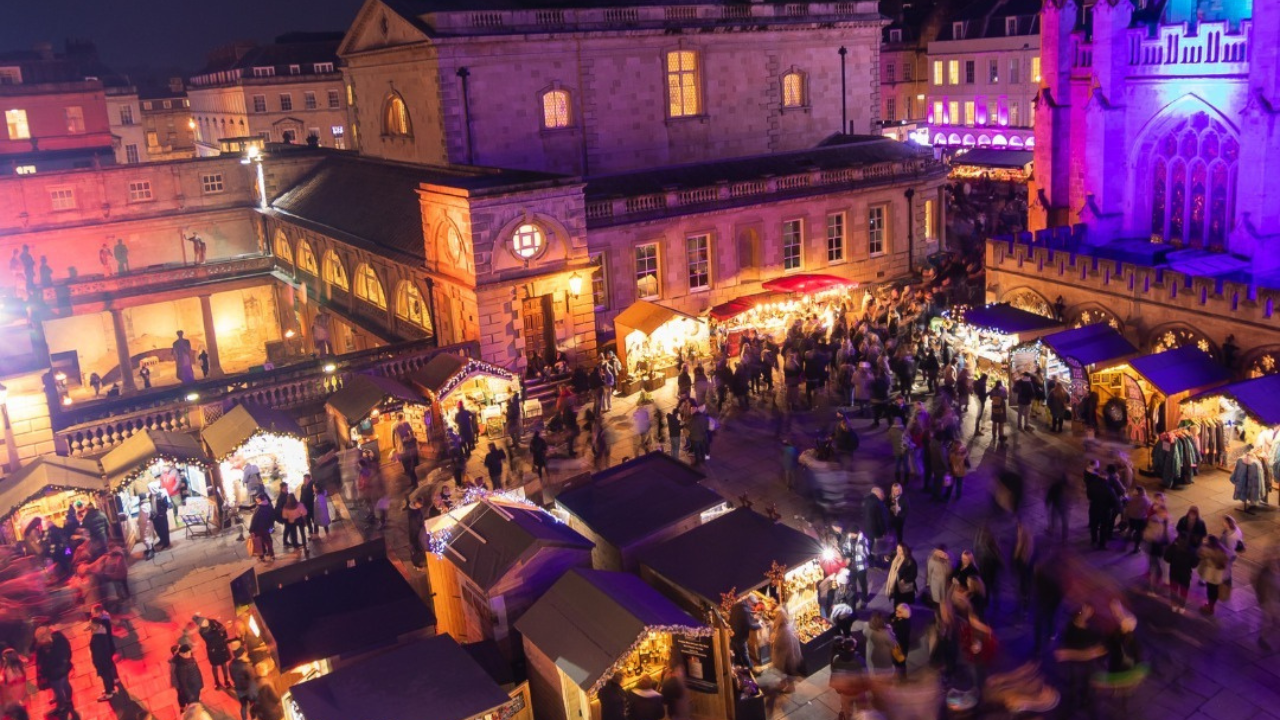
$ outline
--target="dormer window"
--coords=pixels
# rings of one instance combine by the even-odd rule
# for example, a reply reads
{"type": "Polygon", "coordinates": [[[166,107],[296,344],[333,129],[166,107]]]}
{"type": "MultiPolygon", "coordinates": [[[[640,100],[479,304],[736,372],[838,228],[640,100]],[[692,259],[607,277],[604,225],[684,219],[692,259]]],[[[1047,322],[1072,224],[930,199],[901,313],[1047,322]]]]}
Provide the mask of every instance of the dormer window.
{"type": "Polygon", "coordinates": [[[253,68],[253,77],[271,77],[275,75],[275,66],[259,66],[253,68]]]}
{"type": "Polygon", "coordinates": [[[962,20],[957,22],[953,22],[953,39],[958,40],[965,38],[965,24],[962,20]]]}
{"type": "Polygon", "coordinates": [[[1018,35],[1018,21],[1017,17],[1007,17],[1005,20],[1005,26],[1006,36],[1013,36],[1018,35]]]}
{"type": "Polygon", "coordinates": [[[898,43],[902,42],[902,31],[899,29],[891,29],[889,32],[889,42],[894,43],[898,43]]]}

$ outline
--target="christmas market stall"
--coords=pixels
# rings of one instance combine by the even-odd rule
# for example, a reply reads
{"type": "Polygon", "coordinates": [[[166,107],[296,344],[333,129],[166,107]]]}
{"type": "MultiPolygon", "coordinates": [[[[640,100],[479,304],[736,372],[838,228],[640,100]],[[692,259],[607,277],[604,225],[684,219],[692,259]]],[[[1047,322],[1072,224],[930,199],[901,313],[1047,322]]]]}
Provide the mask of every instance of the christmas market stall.
{"type": "Polygon", "coordinates": [[[811,674],[826,666],[835,630],[820,614],[817,585],[823,580],[822,549],[817,539],[746,508],[738,508],[672,539],[638,553],[641,577],[696,617],[708,617],[715,630],[716,667],[733,668],[732,683],[721,683],[715,690],[725,708],[749,714],[755,703],[747,701],[754,683],[750,669],[733,658],[729,620],[736,604],[759,608],[760,636],[744,640],[751,647],[760,646],[759,662],[767,658],[769,624],[781,616],[777,611],[784,608],[800,638],[806,674],[811,674]],[[725,552],[733,556],[727,562],[725,552]]]}
{"type": "Polygon", "coordinates": [[[464,502],[448,513],[428,520],[427,570],[440,629],[467,643],[494,639],[511,660],[520,653],[519,638],[512,633],[511,626],[569,567],[590,567],[592,543],[543,509],[503,494],[490,494],[470,503],[464,502]]]}
{"type": "Polygon", "coordinates": [[[428,439],[427,428],[430,418],[430,403],[419,393],[393,378],[359,374],[348,379],[342,388],[329,397],[325,406],[333,436],[340,448],[352,445],[364,447],[373,442],[385,459],[402,449],[395,435],[395,428],[402,418],[408,422],[418,443],[425,445],[428,439]]]}
{"type": "Polygon", "coordinates": [[[639,391],[641,383],[650,391],[658,389],[668,379],[678,375],[681,362],[710,357],[709,326],[707,321],[650,301],[638,300],[614,318],[617,343],[617,352],[625,376],[620,390],[625,394],[639,391]]]}
{"type": "Polygon", "coordinates": [[[998,182],[1024,184],[1029,177],[1034,153],[1030,150],[1014,150],[999,148],[980,148],[956,155],[951,161],[950,179],[955,180],[986,180],[998,182]]]}
{"type": "Polygon", "coordinates": [[[448,635],[440,635],[404,644],[319,677],[293,686],[284,705],[286,720],[351,720],[355,718],[374,718],[381,720],[533,720],[527,682],[520,683],[510,691],[504,690],[461,644],[448,635]]]}
{"type": "Polygon", "coordinates": [[[1011,378],[1020,377],[1023,372],[1034,372],[1039,365],[1039,351],[1033,342],[1061,327],[1057,320],[1020,309],[1006,303],[997,303],[978,308],[968,308],[949,320],[948,341],[956,352],[973,358],[972,370],[974,378],[981,373],[989,374],[989,386],[1001,379],[1009,387],[1011,378]]]}
{"type": "MultiPolygon", "coordinates": [[[[450,353],[441,353],[432,358],[426,365],[409,376],[408,383],[418,390],[431,403],[430,428],[428,434],[437,450],[444,447],[445,428],[456,430],[454,417],[459,402],[475,413],[481,434],[496,438],[506,435],[505,406],[512,393],[520,391],[521,385],[518,375],[491,363],[450,353]]],[[[523,412],[526,417],[541,417],[541,409],[534,410],[531,404],[538,405],[538,400],[524,402],[523,412]]]]}
{"type": "Polygon", "coordinates": [[[292,489],[300,486],[304,475],[311,471],[306,436],[298,423],[281,411],[259,405],[239,404],[203,430],[202,438],[211,455],[218,464],[217,469],[225,501],[228,505],[247,506],[252,504],[257,494],[265,492],[274,500],[280,481],[287,482],[292,489]]]}
{"type": "Polygon", "coordinates": [[[861,303],[850,294],[859,284],[837,276],[812,273],[794,273],[761,283],[764,292],[747,296],[713,307],[709,314],[716,322],[715,330],[719,338],[735,351],[741,334],[750,330],[780,341],[797,321],[806,324],[812,329],[833,327],[838,312],[858,309],[861,303]]]}
{"type": "Polygon", "coordinates": [[[1217,387],[1191,396],[1181,402],[1181,426],[1196,438],[1204,462],[1232,472],[1233,499],[1242,502],[1247,510],[1267,501],[1268,491],[1280,481],[1277,471],[1280,466],[1280,375],[1267,375],[1217,387]]]}
{"type": "Polygon", "coordinates": [[[42,519],[45,525],[52,524],[61,527],[65,521],[68,507],[77,502],[101,502],[107,488],[98,461],[79,458],[49,455],[39,457],[16,472],[0,480],[0,539],[7,545],[23,540],[27,529],[36,519],[42,519]]]}
{"type": "Polygon", "coordinates": [[[1071,394],[1072,404],[1077,403],[1090,392],[1090,375],[1122,363],[1138,354],[1138,350],[1115,329],[1103,322],[1053,333],[1045,336],[1038,341],[1039,358],[1046,380],[1054,380],[1065,385],[1071,394]]]}
{"type": "Polygon", "coordinates": [[[686,684],[694,697],[693,714],[699,718],[727,718],[724,709],[706,701],[719,698],[716,689],[729,683],[712,650],[712,630],[689,615],[634,575],[596,570],[575,569],[568,572],[543,595],[515,625],[523,636],[536,717],[540,720],[602,720],[600,692],[623,692],[632,717],[663,717],[663,702],[658,690],[667,676],[682,666],[686,684]],[[606,687],[616,675],[621,676],[621,687],[606,687]]]}
{"type": "Polygon", "coordinates": [[[698,470],[660,451],[654,451],[590,476],[585,482],[561,491],[556,498],[556,513],[565,517],[568,525],[594,543],[593,566],[598,569],[635,571],[635,553],[694,528],[728,510],[728,504],[720,495],[699,483],[705,476],[698,470]]]}
{"type": "Polygon", "coordinates": [[[1091,374],[1091,387],[1098,392],[1102,424],[1110,432],[1123,435],[1135,445],[1175,441],[1187,433],[1180,429],[1181,401],[1196,393],[1225,384],[1232,378],[1230,372],[1201,349],[1190,345],[1135,358],[1128,362],[1091,374]]]}
{"type": "Polygon", "coordinates": [[[138,431],[100,459],[109,490],[116,495],[122,537],[130,547],[136,535],[136,523],[142,496],[164,492],[177,512],[180,526],[187,529],[189,535],[196,533],[206,534],[218,526],[221,516],[220,490],[213,481],[211,461],[198,441],[190,434],[149,429],[138,431]]]}

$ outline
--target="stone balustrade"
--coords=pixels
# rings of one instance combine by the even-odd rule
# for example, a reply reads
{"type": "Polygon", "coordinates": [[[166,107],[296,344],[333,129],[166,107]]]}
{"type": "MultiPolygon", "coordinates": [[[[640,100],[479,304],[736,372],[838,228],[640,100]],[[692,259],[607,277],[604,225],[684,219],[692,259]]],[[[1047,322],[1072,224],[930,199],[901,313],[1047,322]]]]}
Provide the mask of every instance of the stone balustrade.
{"type": "Polygon", "coordinates": [[[242,277],[249,274],[267,272],[272,269],[274,260],[269,256],[258,256],[254,255],[196,265],[150,268],[123,275],[106,276],[98,275],[69,279],[41,289],[45,303],[52,306],[62,302],[86,300],[97,297],[108,297],[161,287],[193,284],[213,280],[242,277]]]}
{"type": "Polygon", "coordinates": [[[869,20],[877,11],[877,6],[865,0],[856,0],[849,2],[769,3],[633,7],[604,7],[456,12],[445,11],[428,14],[428,23],[440,32],[476,34],[523,31],[563,32],[584,29],[640,27],[665,27],[674,24],[711,24],[779,20],[803,21],[869,20]]]}

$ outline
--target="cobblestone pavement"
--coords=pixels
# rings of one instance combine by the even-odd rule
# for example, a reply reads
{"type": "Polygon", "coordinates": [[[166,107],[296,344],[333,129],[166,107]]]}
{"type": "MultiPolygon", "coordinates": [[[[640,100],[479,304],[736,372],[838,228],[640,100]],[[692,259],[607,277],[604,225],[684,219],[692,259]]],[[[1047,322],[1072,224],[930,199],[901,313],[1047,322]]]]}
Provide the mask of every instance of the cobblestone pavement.
{"type": "MultiPolygon", "coordinates": [[[[1173,615],[1163,604],[1136,592],[1132,599],[1140,617],[1139,633],[1152,665],[1152,675],[1125,702],[1108,698],[1099,703],[1101,718],[1239,720],[1280,718],[1280,653],[1262,650],[1256,641],[1260,613],[1249,581],[1255,560],[1280,537],[1280,513],[1267,508],[1254,515],[1239,515],[1249,549],[1236,565],[1234,594],[1212,618],[1173,615]]],[[[128,694],[108,703],[96,703],[100,688],[88,657],[88,631],[83,620],[63,625],[75,651],[75,704],[84,720],[135,720],[149,712],[161,720],[177,717],[175,693],[168,685],[168,652],[195,611],[227,621],[233,613],[228,582],[252,564],[234,530],[219,537],[188,539],[176,531],[173,548],[148,561],[136,559],[130,575],[135,597],[130,609],[117,617],[117,644],[124,658],[119,667],[128,694]]],[[[970,441],[974,470],[966,481],[963,500],[935,504],[915,487],[907,489],[913,504],[905,532],[921,564],[934,543],[946,543],[953,553],[970,546],[979,525],[993,515],[990,489],[992,473],[1005,462],[1018,462],[1028,478],[1025,517],[1041,532],[1047,523],[1041,502],[1045,476],[1066,464],[1074,483],[1069,547],[1078,552],[1098,579],[1136,588],[1145,576],[1145,556],[1115,550],[1089,551],[1080,476],[1086,454],[1080,436],[1047,434],[1042,427],[1033,433],[1013,433],[1005,448],[991,448],[988,435],[970,441]]],[[[770,413],[755,409],[723,418],[706,467],[706,484],[732,500],[746,494],[758,509],[776,506],[784,521],[802,527],[810,509],[781,480],[780,448],[770,413]]],[[[1186,490],[1169,493],[1171,515],[1177,519],[1191,503],[1199,506],[1212,532],[1221,527],[1221,515],[1236,511],[1226,473],[1211,470],[1186,490]]],[[[804,720],[836,717],[839,703],[823,671],[798,684],[796,690],[771,704],[771,719],[804,720]]],[[[1030,657],[1030,622],[1018,613],[1006,581],[994,623],[1003,650],[997,669],[1011,667],[1030,657]]],[[[850,469],[868,482],[891,483],[892,463],[885,426],[873,430],[865,418],[854,423],[863,440],[850,469]]],[[[610,463],[636,455],[636,441],[630,418],[636,398],[616,399],[607,420],[614,436],[610,463]]],[[[835,412],[820,401],[818,410],[796,414],[791,432],[807,445],[835,412]]],[[[238,715],[230,694],[215,692],[197,640],[197,654],[206,673],[205,699],[218,720],[238,715]]],[[[360,542],[362,527],[347,520],[335,525],[335,534],[315,546],[317,552],[360,542]]],[[[395,553],[408,555],[401,502],[394,502],[386,536],[395,553]]],[[[589,469],[583,460],[552,462],[553,484],[589,469]]],[[[396,465],[385,467],[394,494],[401,498],[408,488],[396,465]]],[[[47,691],[28,703],[34,718],[48,710],[47,691]]],[[[671,408],[674,383],[655,395],[660,407],[671,408]]],[[[908,657],[912,667],[924,664],[925,650],[917,644],[908,657]]],[[[480,475],[484,443],[472,459],[469,475],[480,475]]],[[[994,524],[1004,548],[1008,549],[1007,525],[994,524]]],[[[884,571],[872,571],[872,592],[884,581],[884,571]]],[[[1192,607],[1203,601],[1203,588],[1192,587],[1192,607]]],[[[877,596],[872,609],[888,609],[887,599],[877,596]]],[[[1149,490],[1157,487],[1152,478],[1138,478],[1149,490]]],[[[295,561],[296,555],[280,557],[276,564],[295,561]]],[[[1037,541],[1046,547],[1053,542],[1043,535],[1037,541]]],[[[1044,656],[1044,667],[1051,672],[1052,660],[1044,656]]],[[[1061,710],[1047,717],[1068,717],[1061,710]]]]}

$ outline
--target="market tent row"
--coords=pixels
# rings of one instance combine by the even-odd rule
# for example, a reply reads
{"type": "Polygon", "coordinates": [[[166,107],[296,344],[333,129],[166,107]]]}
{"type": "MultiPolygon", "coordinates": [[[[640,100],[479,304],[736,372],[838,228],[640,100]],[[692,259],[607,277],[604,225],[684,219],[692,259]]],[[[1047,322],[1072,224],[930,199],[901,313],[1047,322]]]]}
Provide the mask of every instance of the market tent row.
{"type": "MultiPolygon", "coordinates": [[[[1224,385],[1189,396],[1180,403],[1183,420],[1199,426],[1205,459],[1221,468],[1235,470],[1242,459],[1249,463],[1249,456],[1257,460],[1257,468],[1247,471],[1256,475],[1257,487],[1241,488],[1237,499],[1252,505],[1263,501],[1265,482],[1276,480],[1275,469],[1280,456],[1280,375],[1274,374],[1224,385]]],[[[1233,473],[1233,482],[1242,479],[1233,473]]]]}
{"type": "Polygon", "coordinates": [[[381,376],[358,374],[347,379],[343,387],[329,397],[325,406],[333,436],[339,447],[366,447],[372,442],[381,455],[402,450],[394,432],[400,413],[408,421],[417,442],[425,444],[428,440],[427,428],[430,404],[421,394],[395,379],[381,376]]]}
{"type": "Polygon", "coordinates": [[[985,179],[1001,182],[1025,182],[1030,175],[1035,152],[1028,150],[985,148],[978,148],[959,154],[952,159],[950,178],[955,179],[985,179]]]}
{"type": "Polygon", "coordinates": [[[310,460],[305,433],[294,419],[279,410],[258,405],[239,404],[203,430],[202,438],[217,466],[222,490],[226,503],[242,506],[251,505],[259,494],[264,492],[274,499],[280,481],[287,482],[291,488],[299,486],[305,474],[310,473],[310,460]]]}
{"type": "Polygon", "coordinates": [[[1048,351],[1040,356],[1046,378],[1065,383],[1074,402],[1078,402],[1090,392],[1090,374],[1122,363],[1138,354],[1137,348],[1115,329],[1103,322],[1053,333],[1045,336],[1039,341],[1048,351]]]}
{"type": "MultiPolygon", "coordinates": [[[[499,366],[479,360],[450,353],[441,353],[407,378],[408,384],[419,391],[431,404],[429,437],[439,448],[444,446],[446,428],[456,431],[454,417],[456,404],[462,403],[480,419],[480,432],[493,437],[500,437],[505,433],[504,414],[505,404],[513,392],[518,392],[521,385],[518,375],[499,366]]],[[[541,417],[540,403],[534,400],[524,402],[522,409],[525,417],[541,417]]]]}
{"type": "Polygon", "coordinates": [[[100,459],[109,491],[116,494],[120,510],[121,533],[128,547],[132,546],[136,533],[141,497],[163,490],[177,509],[184,526],[217,527],[222,517],[223,494],[211,478],[212,462],[198,441],[190,434],[149,429],[135,433],[100,459]]]}
{"type": "Polygon", "coordinates": [[[728,342],[731,354],[736,354],[742,333],[750,330],[780,341],[794,321],[816,319],[825,328],[831,327],[840,308],[853,309],[853,299],[848,293],[859,285],[842,277],[817,273],[795,273],[765,281],[762,285],[764,292],[745,296],[711,308],[710,317],[716,321],[716,332],[728,342]]]}
{"type": "MultiPolygon", "coordinates": [[[[643,300],[638,300],[614,318],[617,343],[617,353],[623,369],[626,383],[643,383],[650,377],[648,389],[655,389],[668,379],[678,374],[681,359],[710,357],[709,326],[707,321],[659,304],[643,300]]],[[[639,390],[639,385],[626,384],[620,389],[625,395],[639,390]]]]}
{"type": "Polygon", "coordinates": [[[964,310],[961,317],[952,319],[950,330],[953,345],[959,351],[973,356],[975,363],[972,373],[975,377],[980,373],[988,374],[992,386],[996,380],[1003,380],[1008,387],[1011,377],[1017,377],[1026,372],[1034,372],[1039,362],[1038,351],[1029,344],[1062,326],[1057,320],[1023,310],[1006,303],[998,303],[964,310]]]}
{"type": "Polygon", "coordinates": [[[1184,346],[1159,353],[1137,357],[1126,363],[1092,374],[1092,387],[1100,392],[1103,424],[1112,432],[1124,432],[1134,444],[1146,444],[1160,434],[1175,430],[1181,418],[1180,401],[1193,394],[1227,383],[1231,378],[1230,372],[1205,352],[1194,346],[1184,346]]]}
{"type": "Polygon", "coordinates": [[[53,456],[41,456],[16,472],[0,480],[0,534],[5,544],[12,544],[22,539],[27,528],[35,519],[41,518],[60,526],[64,523],[67,507],[76,501],[99,502],[108,489],[99,462],[80,458],[53,456]]]}
{"type": "MultiPolygon", "coordinates": [[[[578,568],[568,572],[538,600],[516,624],[523,638],[533,692],[534,714],[540,720],[590,720],[602,717],[598,691],[617,673],[622,675],[633,717],[663,717],[662,700],[657,690],[674,654],[684,665],[695,706],[719,696],[715,689],[727,683],[719,674],[712,649],[712,631],[632,574],[578,568]]],[[[709,716],[728,717],[723,713],[709,716]]]]}

